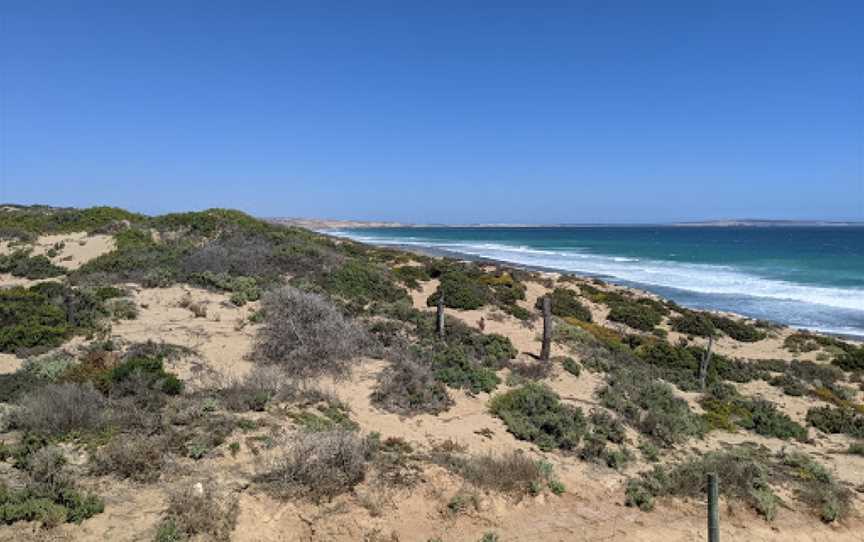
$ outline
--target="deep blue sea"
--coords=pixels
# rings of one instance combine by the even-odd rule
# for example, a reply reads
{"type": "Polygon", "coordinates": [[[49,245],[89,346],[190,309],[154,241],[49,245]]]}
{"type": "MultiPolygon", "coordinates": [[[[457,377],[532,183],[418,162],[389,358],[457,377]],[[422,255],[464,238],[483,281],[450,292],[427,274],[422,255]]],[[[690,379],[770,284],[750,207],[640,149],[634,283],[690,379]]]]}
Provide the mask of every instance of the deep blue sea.
{"type": "Polygon", "coordinates": [[[864,227],[769,227],[575,226],[530,228],[496,227],[362,228],[329,232],[372,244],[424,248],[472,257],[487,258],[525,266],[597,276],[613,282],[644,288],[689,307],[725,310],[803,328],[841,334],[864,336],[864,227]]]}

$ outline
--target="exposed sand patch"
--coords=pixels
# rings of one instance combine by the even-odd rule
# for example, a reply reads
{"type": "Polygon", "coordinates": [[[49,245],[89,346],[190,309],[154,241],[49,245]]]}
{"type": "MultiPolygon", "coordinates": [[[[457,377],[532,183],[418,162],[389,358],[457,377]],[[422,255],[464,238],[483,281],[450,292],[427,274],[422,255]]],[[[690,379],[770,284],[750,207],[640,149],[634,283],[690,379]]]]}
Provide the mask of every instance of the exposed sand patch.
{"type": "Polygon", "coordinates": [[[138,319],[115,322],[112,328],[112,335],[131,342],[143,342],[149,340],[163,341],[191,348],[197,352],[205,363],[189,366],[188,362],[180,362],[176,368],[182,377],[188,378],[205,370],[230,378],[242,376],[251,369],[252,363],[245,359],[250,350],[257,326],[247,323],[241,327],[240,323],[248,319],[257,307],[257,303],[248,303],[242,307],[237,307],[228,302],[229,296],[197,288],[176,286],[171,288],[134,290],[133,296],[141,311],[138,319]],[[207,317],[196,317],[190,309],[181,306],[187,298],[206,307],[207,317]]]}
{"type": "Polygon", "coordinates": [[[0,273],[0,288],[22,287],[29,288],[35,285],[45,282],[61,282],[62,277],[32,280],[22,277],[16,277],[7,273],[0,273]]]}
{"type": "Polygon", "coordinates": [[[112,236],[99,234],[89,235],[83,231],[77,233],[43,236],[38,239],[34,248],[34,254],[44,254],[58,243],[62,242],[63,246],[52,260],[55,264],[71,270],[76,269],[88,261],[115,249],[115,242],[112,236]]]}

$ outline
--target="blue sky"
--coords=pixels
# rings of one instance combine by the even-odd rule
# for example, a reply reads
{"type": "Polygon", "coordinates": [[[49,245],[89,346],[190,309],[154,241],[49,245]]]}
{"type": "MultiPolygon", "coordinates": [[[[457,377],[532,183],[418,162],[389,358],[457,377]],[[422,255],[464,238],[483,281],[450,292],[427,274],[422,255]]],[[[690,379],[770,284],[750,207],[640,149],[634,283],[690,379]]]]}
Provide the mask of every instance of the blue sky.
{"type": "Polygon", "coordinates": [[[446,222],[636,222],[740,217],[864,219],[864,2],[732,1],[462,2],[252,2],[61,2],[0,0],[1,201],[81,206],[108,204],[154,213],[219,206],[240,208],[260,216],[294,216],[446,222]]]}

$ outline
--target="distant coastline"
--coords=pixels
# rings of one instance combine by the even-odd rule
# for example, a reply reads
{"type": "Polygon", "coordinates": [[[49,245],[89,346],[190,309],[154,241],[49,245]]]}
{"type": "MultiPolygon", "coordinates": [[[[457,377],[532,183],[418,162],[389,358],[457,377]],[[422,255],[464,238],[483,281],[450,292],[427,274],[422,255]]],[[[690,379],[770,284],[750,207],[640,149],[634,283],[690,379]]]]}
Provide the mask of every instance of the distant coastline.
{"type": "Polygon", "coordinates": [[[512,228],[599,227],[644,227],[648,226],[661,227],[745,227],[760,228],[783,227],[864,227],[864,221],[793,220],[737,219],[656,223],[566,223],[540,224],[500,223],[472,223],[466,224],[406,223],[394,221],[374,221],[278,217],[264,219],[272,223],[295,226],[318,230],[329,230],[363,228],[512,228]]]}

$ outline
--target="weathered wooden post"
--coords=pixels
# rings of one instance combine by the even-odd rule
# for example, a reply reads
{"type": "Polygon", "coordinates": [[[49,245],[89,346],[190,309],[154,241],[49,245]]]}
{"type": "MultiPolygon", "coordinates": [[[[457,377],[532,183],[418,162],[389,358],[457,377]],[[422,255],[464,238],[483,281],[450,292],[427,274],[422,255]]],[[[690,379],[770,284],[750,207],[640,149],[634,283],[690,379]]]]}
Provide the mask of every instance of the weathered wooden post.
{"type": "Polygon", "coordinates": [[[707,478],[708,484],[708,542],[719,542],[719,514],[718,491],[718,480],[716,474],[710,473],[707,478]]]}
{"type": "Polygon", "coordinates": [[[553,324],[551,310],[551,299],[548,295],[543,298],[543,329],[542,344],[540,356],[540,360],[547,361],[550,359],[551,350],[552,328],[553,324]]]}
{"type": "Polygon", "coordinates": [[[444,339],[445,334],[444,313],[444,294],[442,290],[437,301],[437,317],[436,321],[437,327],[437,331],[439,338],[444,339]]]}
{"type": "Polygon", "coordinates": [[[699,379],[700,389],[703,393],[706,387],[707,375],[711,360],[714,337],[713,334],[709,336],[707,349],[703,354],[700,364],[699,371],[699,379]]]}

